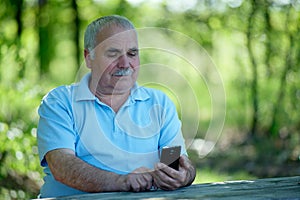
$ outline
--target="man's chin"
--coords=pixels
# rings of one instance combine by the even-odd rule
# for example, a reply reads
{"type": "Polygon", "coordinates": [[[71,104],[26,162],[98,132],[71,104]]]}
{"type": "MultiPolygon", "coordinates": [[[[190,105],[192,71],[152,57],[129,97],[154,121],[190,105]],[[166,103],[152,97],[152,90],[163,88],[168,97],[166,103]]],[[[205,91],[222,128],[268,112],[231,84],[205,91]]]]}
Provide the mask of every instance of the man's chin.
{"type": "Polygon", "coordinates": [[[131,89],[133,86],[133,84],[126,84],[127,82],[125,83],[121,82],[123,83],[118,82],[114,87],[113,90],[113,94],[121,94],[128,93],[131,89]]]}

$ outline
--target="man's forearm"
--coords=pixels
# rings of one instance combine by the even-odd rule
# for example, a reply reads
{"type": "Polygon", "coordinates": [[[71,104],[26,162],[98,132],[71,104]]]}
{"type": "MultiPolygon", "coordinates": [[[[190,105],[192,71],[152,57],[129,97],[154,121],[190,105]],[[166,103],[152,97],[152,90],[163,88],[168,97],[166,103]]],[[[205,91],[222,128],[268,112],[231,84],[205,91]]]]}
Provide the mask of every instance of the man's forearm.
{"type": "Polygon", "coordinates": [[[87,192],[94,192],[117,191],[127,191],[130,189],[130,185],[127,184],[125,177],[117,174],[99,169],[83,161],[75,156],[73,151],[68,149],[57,149],[59,150],[54,150],[46,154],[46,159],[53,175],[56,180],[64,184],[76,189],[87,192]]]}

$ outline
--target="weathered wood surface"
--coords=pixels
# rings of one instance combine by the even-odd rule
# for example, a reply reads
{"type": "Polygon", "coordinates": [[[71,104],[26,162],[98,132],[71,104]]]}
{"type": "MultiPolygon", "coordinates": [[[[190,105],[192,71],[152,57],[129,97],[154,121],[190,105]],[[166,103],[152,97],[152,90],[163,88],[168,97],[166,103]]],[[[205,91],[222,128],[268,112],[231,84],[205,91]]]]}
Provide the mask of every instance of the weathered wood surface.
{"type": "Polygon", "coordinates": [[[293,200],[300,199],[300,175],[295,177],[289,177],[275,178],[252,180],[233,181],[203,184],[197,184],[184,188],[179,189],[175,191],[165,191],[159,190],[151,192],[143,192],[139,193],[127,192],[101,193],[95,193],[80,195],[56,198],[48,198],[48,200],[52,199],[67,200],[88,200],[109,199],[107,200],[115,199],[120,200],[129,199],[134,200],[138,199],[149,200],[155,200],[190,199],[208,199],[206,200],[221,199],[239,200],[250,199],[286,199],[293,200]]]}

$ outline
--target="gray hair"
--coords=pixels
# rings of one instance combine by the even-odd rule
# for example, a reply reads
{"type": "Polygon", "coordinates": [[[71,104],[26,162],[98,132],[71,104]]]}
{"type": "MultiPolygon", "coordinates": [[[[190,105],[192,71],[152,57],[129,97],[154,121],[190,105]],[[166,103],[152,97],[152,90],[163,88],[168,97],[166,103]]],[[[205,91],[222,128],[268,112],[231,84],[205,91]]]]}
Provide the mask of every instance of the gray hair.
{"type": "Polygon", "coordinates": [[[90,53],[93,60],[94,55],[93,50],[96,46],[96,38],[97,34],[101,31],[106,27],[113,25],[116,25],[125,29],[131,30],[129,29],[135,29],[134,26],[131,21],[130,21],[126,18],[122,16],[116,15],[109,15],[111,16],[107,16],[101,17],[95,20],[88,25],[85,32],[84,37],[84,48],[88,50],[90,53]]]}

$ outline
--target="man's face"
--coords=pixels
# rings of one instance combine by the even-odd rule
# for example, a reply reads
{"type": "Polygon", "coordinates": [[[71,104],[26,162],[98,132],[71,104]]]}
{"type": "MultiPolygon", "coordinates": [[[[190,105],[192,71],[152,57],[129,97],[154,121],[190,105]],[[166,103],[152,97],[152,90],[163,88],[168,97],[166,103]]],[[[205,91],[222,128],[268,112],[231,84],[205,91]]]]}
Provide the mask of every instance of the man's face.
{"type": "Polygon", "coordinates": [[[99,32],[96,38],[97,45],[94,51],[94,59],[89,59],[90,63],[89,67],[91,68],[92,76],[90,84],[90,89],[94,92],[103,95],[117,94],[128,93],[133,86],[137,79],[139,68],[140,63],[138,51],[138,47],[137,36],[135,30],[126,30],[114,25],[109,27],[104,28],[101,32],[99,32]]]}

